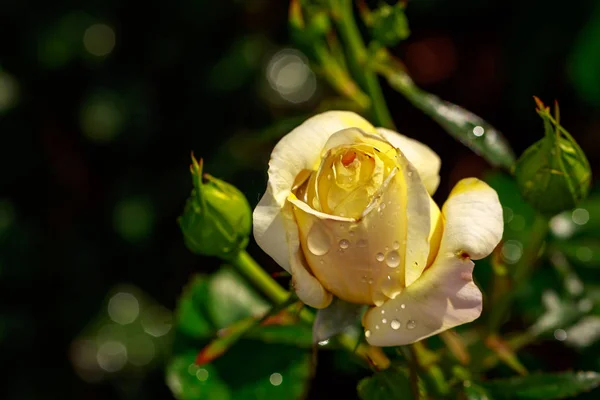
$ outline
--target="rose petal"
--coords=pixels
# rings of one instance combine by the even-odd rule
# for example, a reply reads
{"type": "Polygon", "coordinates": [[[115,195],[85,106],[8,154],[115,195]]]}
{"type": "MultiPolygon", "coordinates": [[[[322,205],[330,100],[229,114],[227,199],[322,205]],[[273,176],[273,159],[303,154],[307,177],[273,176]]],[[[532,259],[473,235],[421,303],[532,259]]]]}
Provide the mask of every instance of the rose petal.
{"type": "Polygon", "coordinates": [[[289,259],[292,278],[292,285],[299,299],[305,304],[318,309],[327,307],[331,302],[333,297],[311,273],[300,245],[300,239],[290,204],[287,202],[282,211],[281,216],[286,227],[286,231],[287,247],[289,251],[289,259]]]}
{"type": "Polygon", "coordinates": [[[330,111],[312,117],[281,139],[272,152],[268,173],[269,179],[267,189],[253,213],[254,237],[259,246],[281,266],[289,272],[290,266],[288,245],[285,241],[286,235],[285,228],[280,212],[290,192],[296,176],[304,169],[316,169],[319,163],[322,149],[330,136],[337,131],[351,127],[357,127],[365,131],[375,133],[374,128],[364,119],[355,113],[343,111],[330,111]]]}
{"type": "Polygon", "coordinates": [[[370,309],[363,318],[363,324],[368,332],[367,340],[370,344],[378,346],[392,346],[408,344],[478,318],[482,308],[482,294],[472,280],[473,263],[469,258],[478,259],[487,256],[501,239],[503,228],[502,210],[496,192],[485,183],[475,178],[469,178],[461,181],[455,186],[442,210],[445,223],[438,254],[434,262],[417,281],[392,300],[387,301],[383,306],[370,309]],[[384,315],[387,323],[382,321],[384,315]]]}
{"type": "Polygon", "coordinates": [[[409,161],[418,171],[422,181],[430,195],[433,195],[438,187],[440,178],[439,173],[441,161],[438,155],[426,145],[422,143],[407,137],[391,130],[383,128],[377,128],[377,132],[393,145],[401,150],[409,161]]]}
{"type": "Polygon", "coordinates": [[[503,212],[496,191],[484,182],[475,178],[467,178],[458,182],[449,195],[448,199],[441,210],[446,220],[443,237],[440,246],[440,254],[458,254],[476,260],[483,258],[490,254],[502,238],[503,230],[503,212]]]}
{"type": "Polygon", "coordinates": [[[455,256],[439,259],[412,285],[406,289],[394,299],[387,301],[383,306],[371,308],[365,315],[363,319],[363,324],[366,329],[365,335],[369,344],[376,346],[398,346],[415,342],[461,324],[469,322],[479,317],[482,309],[482,294],[472,280],[473,262],[467,258],[462,259],[455,256]]]}
{"type": "Polygon", "coordinates": [[[407,159],[404,155],[399,154],[400,163],[406,187],[407,204],[406,206],[407,224],[406,229],[407,229],[405,246],[401,246],[404,250],[405,256],[404,272],[405,276],[405,286],[409,286],[420,277],[427,264],[428,257],[430,249],[429,240],[431,227],[430,208],[430,197],[416,169],[407,159]]]}

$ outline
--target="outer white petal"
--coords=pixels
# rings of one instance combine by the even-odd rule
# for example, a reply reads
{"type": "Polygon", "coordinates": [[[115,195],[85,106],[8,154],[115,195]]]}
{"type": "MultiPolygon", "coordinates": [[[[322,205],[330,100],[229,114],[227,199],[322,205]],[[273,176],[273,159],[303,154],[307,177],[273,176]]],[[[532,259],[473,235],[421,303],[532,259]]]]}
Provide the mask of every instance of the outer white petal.
{"type": "Polygon", "coordinates": [[[461,324],[469,322],[479,317],[482,309],[482,294],[472,280],[473,263],[470,259],[453,256],[439,259],[425,272],[423,276],[394,299],[390,300],[380,307],[373,307],[364,315],[363,322],[367,339],[370,345],[381,346],[398,346],[415,342],[461,324]]]}
{"type": "Polygon", "coordinates": [[[441,161],[438,155],[426,145],[420,142],[400,134],[394,131],[384,128],[377,128],[377,132],[393,145],[401,150],[409,161],[418,171],[422,181],[431,196],[436,191],[440,180],[439,173],[441,161]]]}
{"type": "Polygon", "coordinates": [[[292,285],[297,295],[303,303],[318,309],[327,307],[332,302],[333,297],[311,273],[300,245],[299,233],[292,213],[290,204],[287,202],[282,210],[281,217],[286,228],[286,235],[289,253],[289,259],[292,278],[292,285]]]}
{"type": "Polygon", "coordinates": [[[484,182],[475,178],[467,178],[458,182],[451,192],[448,199],[441,210],[446,220],[443,237],[440,246],[440,253],[453,254],[461,254],[475,260],[483,258],[490,254],[502,238],[503,230],[503,212],[496,191],[484,182]]]}
{"type": "Polygon", "coordinates": [[[259,246],[286,270],[290,272],[289,251],[286,241],[285,225],[280,212],[290,192],[296,176],[304,169],[316,169],[319,163],[322,149],[330,136],[337,131],[352,127],[357,127],[367,132],[375,133],[374,128],[364,119],[355,113],[343,111],[330,111],[315,116],[309,119],[280,140],[273,150],[269,164],[267,189],[253,213],[254,236],[259,246]]]}
{"type": "Polygon", "coordinates": [[[495,191],[482,181],[474,178],[461,180],[455,187],[442,210],[445,221],[439,252],[434,262],[412,286],[406,288],[400,295],[381,306],[370,309],[363,319],[363,324],[369,333],[365,333],[370,344],[378,346],[391,346],[402,345],[414,342],[461,324],[469,322],[479,317],[482,307],[482,294],[472,280],[473,263],[470,258],[477,259],[487,256],[500,241],[503,229],[502,209],[495,191]]]}

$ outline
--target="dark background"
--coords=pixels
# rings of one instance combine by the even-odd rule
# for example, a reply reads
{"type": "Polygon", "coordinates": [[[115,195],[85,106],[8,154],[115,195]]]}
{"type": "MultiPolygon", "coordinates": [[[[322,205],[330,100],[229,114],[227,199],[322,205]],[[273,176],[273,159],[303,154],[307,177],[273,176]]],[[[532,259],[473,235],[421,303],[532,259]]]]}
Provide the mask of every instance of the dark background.
{"type": "MultiPolygon", "coordinates": [[[[69,345],[94,318],[113,285],[124,282],[135,285],[159,303],[172,310],[183,285],[193,271],[210,271],[218,267],[218,260],[193,256],[184,246],[176,222],[191,188],[188,170],[191,150],[207,161],[207,171],[238,186],[254,206],[265,187],[267,158],[276,139],[313,111],[332,92],[321,79],[315,97],[303,104],[285,103],[268,86],[264,69],[275,52],[290,46],[286,1],[165,1],[157,2],[4,0],[0,6],[0,355],[4,369],[0,393],[2,399],[113,399],[123,392],[112,382],[87,383],[75,374],[69,358],[69,345]],[[86,29],[99,22],[113,28],[115,47],[107,56],[94,56],[86,50],[83,40],[86,29]]],[[[487,1],[413,0],[406,9],[413,35],[392,51],[404,60],[418,85],[479,115],[503,132],[518,154],[542,135],[542,125],[534,110],[533,94],[549,103],[560,100],[562,121],[588,155],[594,173],[599,166],[600,92],[600,6],[594,1],[487,1]]],[[[442,183],[435,200],[443,200],[454,183],[464,176],[481,176],[489,165],[458,143],[382,82],[388,103],[399,131],[431,146],[443,158],[442,183]]],[[[146,376],[131,398],[169,399],[160,365],[146,376]]],[[[251,242],[248,250],[269,269],[276,270],[274,263],[251,242]]],[[[313,395],[328,391],[323,367],[318,372],[313,395]]]]}

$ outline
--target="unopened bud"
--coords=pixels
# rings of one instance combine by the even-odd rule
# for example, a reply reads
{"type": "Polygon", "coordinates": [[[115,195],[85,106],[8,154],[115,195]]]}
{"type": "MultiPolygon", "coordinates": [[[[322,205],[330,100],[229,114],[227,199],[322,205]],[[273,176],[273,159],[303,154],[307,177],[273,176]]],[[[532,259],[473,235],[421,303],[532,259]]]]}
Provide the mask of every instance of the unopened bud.
{"type": "Polygon", "coordinates": [[[537,112],[544,122],[545,136],[526,150],[517,161],[515,168],[515,175],[522,195],[540,213],[548,215],[554,215],[562,211],[574,208],[578,202],[585,198],[589,191],[591,180],[590,166],[585,154],[570,134],[560,125],[559,117],[558,104],[555,104],[555,117],[551,115],[549,107],[546,107],[536,96],[537,112]]]}
{"type": "Polygon", "coordinates": [[[229,259],[246,247],[251,229],[251,209],[244,195],[232,185],[206,174],[202,174],[202,159],[199,163],[192,155],[192,164],[190,168],[194,187],[185,207],[183,215],[178,220],[187,247],[194,253],[229,259]]]}

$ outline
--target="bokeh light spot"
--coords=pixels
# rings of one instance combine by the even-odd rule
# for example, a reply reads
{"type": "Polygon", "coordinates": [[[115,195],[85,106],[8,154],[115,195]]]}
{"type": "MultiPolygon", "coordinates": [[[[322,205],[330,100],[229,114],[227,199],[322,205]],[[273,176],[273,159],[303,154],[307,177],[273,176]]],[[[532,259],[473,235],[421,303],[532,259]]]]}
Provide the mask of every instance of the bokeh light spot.
{"type": "Polygon", "coordinates": [[[17,81],[12,75],[4,71],[0,70],[0,113],[8,110],[14,106],[17,102],[19,89],[17,81]]]}
{"type": "Polygon", "coordinates": [[[133,197],[125,199],[118,203],[114,210],[113,219],[113,224],[115,229],[123,239],[133,243],[138,243],[147,239],[150,235],[154,226],[155,213],[152,206],[146,199],[133,197]]]}
{"type": "Polygon", "coordinates": [[[589,220],[589,213],[586,209],[580,208],[576,208],[578,209],[573,210],[571,217],[573,222],[578,225],[582,225],[586,224],[589,220]]]}
{"type": "Polygon", "coordinates": [[[128,357],[130,362],[134,365],[139,367],[144,366],[150,363],[154,358],[156,353],[154,343],[147,335],[141,334],[136,335],[128,341],[127,350],[128,357]]]}
{"type": "Polygon", "coordinates": [[[282,375],[279,373],[275,373],[271,374],[269,379],[270,383],[274,386],[278,386],[282,384],[283,379],[282,375]]]}
{"type": "Polygon", "coordinates": [[[271,87],[285,100],[292,103],[301,103],[310,100],[316,92],[316,78],[314,73],[310,68],[307,59],[301,52],[291,49],[283,49],[274,55],[269,62],[267,68],[266,73],[268,81],[271,87]]]}
{"type": "Polygon", "coordinates": [[[564,239],[568,238],[573,235],[576,227],[573,222],[572,219],[563,214],[559,214],[550,220],[550,229],[555,236],[564,239]]]}
{"type": "Polygon", "coordinates": [[[554,336],[556,340],[563,341],[566,339],[567,339],[567,334],[565,330],[561,329],[556,329],[554,332],[554,336]]]}
{"type": "Polygon", "coordinates": [[[80,117],[81,128],[84,135],[90,140],[97,143],[108,143],[114,140],[118,136],[121,131],[124,119],[123,114],[117,102],[117,97],[109,93],[99,92],[89,97],[83,104],[80,117]]]}
{"type": "Polygon", "coordinates": [[[0,199],[0,235],[9,229],[13,223],[15,218],[15,213],[13,203],[6,199],[0,199]]]}
{"type": "Polygon", "coordinates": [[[110,318],[115,322],[124,325],[131,323],[139,316],[139,303],[136,297],[130,293],[120,292],[110,298],[108,305],[108,313],[110,318]]]}
{"type": "Polygon", "coordinates": [[[103,57],[111,53],[115,45],[115,34],[112,28],[104,24],[94,24],[87,28],[84,34],[83,41],[84,46],[87,51],[94,56],[103,57]]]}
{"type": "Polygon", "coordinates": [[[169,310],[161,306],[153,306],[144,311],[141,318],[141,323],[143,328],[146,333],[154,337],[160,337],[165,335],[172,329],[172,315],[169,310]]]}
{"type": "Polygon", "coordinates": [[[590,261],[593,257],[593,253],[592,249],[586,246],[581,246],[577,248],[576,253],[577,258],[581,261],[586,262],[590,261]]]}
{"type": "Polygon", "coordinates": [[[116,341],[109,341],[104,343],[98,348],[97,355],[97,361],[99,366],[104,370],[108,372],[116,372],[122,369],[126,365],[128,357],[127,354],[127,349],[123,343],[116,341]]]}
{"type": "Polygon", "coordinates": [[[198,380],[202,381],[202,382],[207,380],[209,377],[209,373],[206,369],[202,368],[199,368],[196,372],[196,374],[195,374],[198,380]]]}
{"type": "Polygon", "coordinates": [[[502,255],[505,261],[510,264],[513,264],[519,261],[522,255],[523,247],[520,241],[512,240],[508,240],[503,244],[502,249],[502,255]]]}

